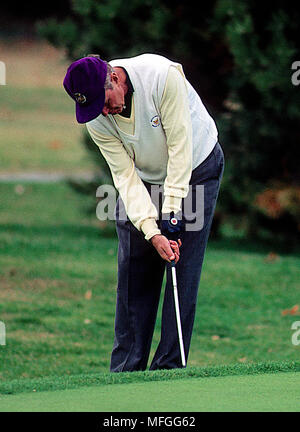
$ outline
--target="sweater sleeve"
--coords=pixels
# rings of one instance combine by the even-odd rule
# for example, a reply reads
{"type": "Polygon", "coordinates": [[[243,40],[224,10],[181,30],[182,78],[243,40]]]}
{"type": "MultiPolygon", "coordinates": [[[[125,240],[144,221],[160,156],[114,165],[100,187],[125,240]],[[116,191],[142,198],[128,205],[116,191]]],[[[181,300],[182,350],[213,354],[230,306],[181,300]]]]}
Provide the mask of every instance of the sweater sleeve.
{"type": "Polygon", "coordinates": [[[87,123],[86,126],[91,137],[98,147],[109,166],[115,187],[119,192],[124,204],[128,217],[136,228],[144,233],[146,241],[156,234],[160,234],[161,232],[158,227],[156,221],[158,217],[157,211],[146,188],[137,173],[135,167],[134,162],[128,154],[121,141],[115,137],[103,134],[87,123]]]}
{"type": "Polygon", "coordinates": [[[167,175],[164,184],[164,193],[165,197],[162,210],[163,213],[168,213],[172,211],[176,213],[181,210],[182,199],[187,196],[189,188],[189,183],[192,171],[192,127],[188,99],[188,94],[184,75],[174,66],[170,66],[160,107],[162,125],[165,131],[167,139],[168,155],[167,175]]]}

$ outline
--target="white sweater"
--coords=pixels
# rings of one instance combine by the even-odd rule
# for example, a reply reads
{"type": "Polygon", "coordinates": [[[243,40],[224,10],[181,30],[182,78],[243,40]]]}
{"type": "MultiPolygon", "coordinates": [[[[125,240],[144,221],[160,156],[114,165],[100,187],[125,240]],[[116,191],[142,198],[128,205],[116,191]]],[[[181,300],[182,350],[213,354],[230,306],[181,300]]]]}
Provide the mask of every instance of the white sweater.
{"type": "Polygon", "coordinates": [[[128,217],[136,227],[144,233],[147,240],[160,232],[156,224],[157,212],[141,179],[154,184],[163,184],[165,197],[162,211],[166,213],[173,210],[175,213],[181,209],[181,202],[188,192],[191,171],[195,168],[209,155],[217,141],[217,128],[198,95],[185,77],[181,65],[158,55],[144,54],[133,58],[110,61],[113,67],[121,66],[126,69],[134,88],[131,119],[116,115],[100,116],[85,125],[109,165],[115,186],[118,190],[123,201],[128,217]]]}

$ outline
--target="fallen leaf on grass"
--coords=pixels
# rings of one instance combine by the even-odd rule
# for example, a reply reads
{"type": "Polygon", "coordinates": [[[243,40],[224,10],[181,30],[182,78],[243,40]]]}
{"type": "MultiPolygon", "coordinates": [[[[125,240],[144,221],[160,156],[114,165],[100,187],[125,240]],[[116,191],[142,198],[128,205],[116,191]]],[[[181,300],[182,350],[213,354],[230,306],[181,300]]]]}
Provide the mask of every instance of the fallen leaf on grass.
{"type": "Polygon", "coordinates": [[[15,186],[14,190],[17,195],[21,195],[24,194],[25,190],[24,186],[20,184],[19,184],[15,186]]]}
{"type": "Polygon", "coordinates": [[[15,268],[13,268],[9,270],[9,276],[13,277],[14,276],[16,275],[17,271],[15,268]]]}
{"type": "Polygon", "coordinates": [[[245,363],[247,361],[247,357],[241,357],[243,358],[239,358],[238,361],[242,363],[245,363]]]}
{"type": "Polygon", "coordinates": [[[299,305],[295,305],[290,309],[286,309],[281,311],[282,316],[291,315],[298,315],[299,313],[298,314],[299,309],[299,305]]]}
{"type": "Polygon", "coordinates": [[[61,148],[63,146],[61,141],[57,140],[55,140],[48,143],[48,148],[53,149],[51,150],[56,150],[61,148]]]}
{"type": "Polygon", "coordinates": [[[211,339],[214,340],[219,340],[220,338],[221,337],[217,335],[213,335],[211,339]]]}
{"type": "Polygon", "coordinates": [[[273,252],[271,252],[265,257],[264,261],[267,262],[273,262],[278,260],[279,259],[279,255],[273,252]]]}
{"type": "Polygon", "coordinates": [[[93,291],[89,290],[87,292],[86,290],[85,296],[84,296],[86,300],[91,300],[92,296],[92,292],[93,291]]]}

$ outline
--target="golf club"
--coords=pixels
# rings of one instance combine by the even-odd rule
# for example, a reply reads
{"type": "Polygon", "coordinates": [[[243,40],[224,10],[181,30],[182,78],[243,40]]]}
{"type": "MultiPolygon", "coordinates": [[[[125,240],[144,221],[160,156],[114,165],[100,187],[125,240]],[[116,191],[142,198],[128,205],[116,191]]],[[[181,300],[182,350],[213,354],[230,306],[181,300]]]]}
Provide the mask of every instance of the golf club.
{"type": "Polygon", "coordinates": [[[171,267],[172,277],[173,287],[174,299],[176,314],[177,326],[179,342],[181,355],[182,366],[184,367],[186,366],[186,362],[184,348],[183,342],[182,331],[180,315],[179,304],[177,286],[176,270],[175,265],[175,260],[174,260],[172,261],[171,262],[171,267]]]}

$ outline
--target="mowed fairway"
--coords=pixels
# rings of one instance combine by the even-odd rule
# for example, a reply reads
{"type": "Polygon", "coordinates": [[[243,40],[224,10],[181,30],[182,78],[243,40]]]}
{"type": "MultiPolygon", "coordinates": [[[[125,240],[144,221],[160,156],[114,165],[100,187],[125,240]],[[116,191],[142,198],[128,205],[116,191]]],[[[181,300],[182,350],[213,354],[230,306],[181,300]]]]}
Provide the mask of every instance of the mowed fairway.
{"type": "MultiPolygon", "coordinates": [[[[0,320],[6,324],[6,346],[0,346],[0,376],[3,381],[28,378],[108,372],[113,338],[114,318],[117,277],[117,239],[106,235],[100,228],[94,215],[87,217],[84,211],[94,199],[77,194],[64,184],[37,185],[23,184],[22,195],[15,184],[2,184],[0,208],[0,320]]],[[[298,315],[285,314],[281,312],[299,304],[299,267],[300,259],[297,254],[286,255],[278,254],[277,260],[267,261],[269,250],[243,243],[224,240],[209,243],[198,298],[198,305],[188,365],[194,367],[239,363],[243,364],[273,361],[291,361],[299,359],[299,346],[293,345],[291,324],[300,319],[298,315]]],[[[152,357],[159,341],[161,310],[160,306],[151,353],[152,357]]]]}
{"type": "Polygon", "coordinates": [[[74,116],[74,105],[63,89],[62,82],[68,63],[62,51],[54,48],[45,42],[20,40],[16,42],[0,40],[1,61],[5,62],[7,69],[7,82],[5,86],[1,86],[0,129],[0,174],[6,173],[29,172],[57,172],[66,174],[87,172],[93,169],[93,165],[87,156],[81,142],[82,134],[85,128],[77,123],[74,116]]]}
{"type": "Polygon", "coordinates": [[[221,411],[278,411],[300,411],[300,373],[284,373],[242,376],[213,377],[209,378],[194,378],[171,381],[152,382],[95,386],[69,390],[39,392],[0,396],[0,411],[25,411],[36,412],[81,411],[116,412],[120,411],[133,412],[154,412],[221,411]]]}

